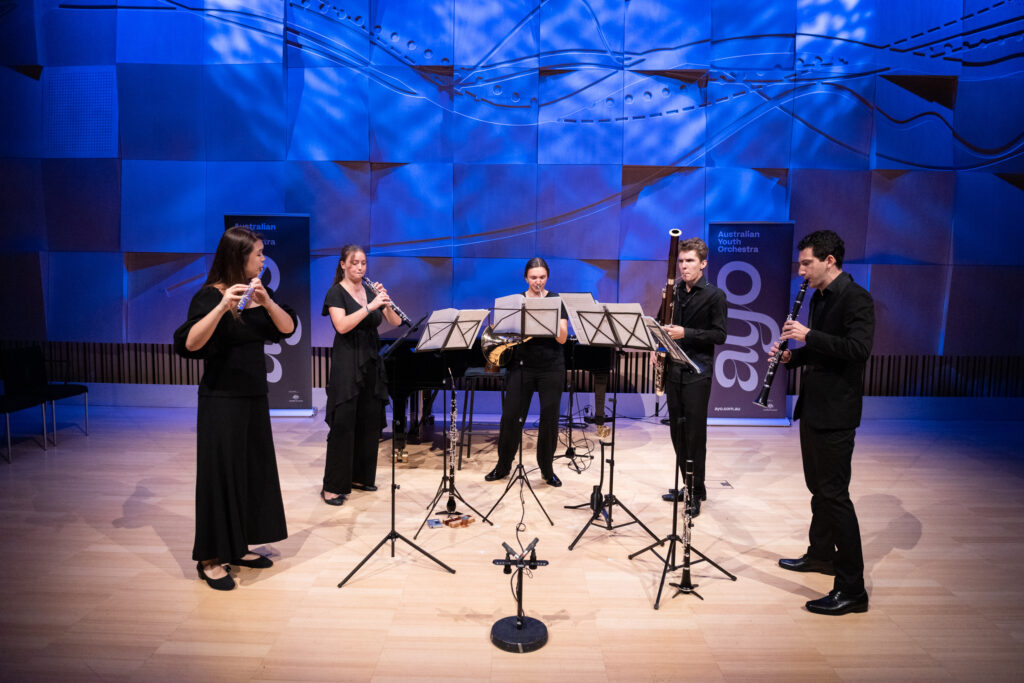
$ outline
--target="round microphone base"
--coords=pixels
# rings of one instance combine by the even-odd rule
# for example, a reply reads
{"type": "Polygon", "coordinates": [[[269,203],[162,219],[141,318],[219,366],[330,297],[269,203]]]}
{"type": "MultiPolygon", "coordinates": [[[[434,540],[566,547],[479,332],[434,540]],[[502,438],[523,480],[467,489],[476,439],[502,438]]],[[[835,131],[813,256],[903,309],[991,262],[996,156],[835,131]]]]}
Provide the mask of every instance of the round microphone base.
{"type": "Polygon", "coordinates": [[[518,620],[514,615],[499,620],[493,625],[491,633],[491,641],[498,648],[508,652],[517,653],[524,653],[538,650],[546,644],[548,636],[547,629],[543,622],[530,617],[523,617],[522,628],[517,628],[518,620]]]}

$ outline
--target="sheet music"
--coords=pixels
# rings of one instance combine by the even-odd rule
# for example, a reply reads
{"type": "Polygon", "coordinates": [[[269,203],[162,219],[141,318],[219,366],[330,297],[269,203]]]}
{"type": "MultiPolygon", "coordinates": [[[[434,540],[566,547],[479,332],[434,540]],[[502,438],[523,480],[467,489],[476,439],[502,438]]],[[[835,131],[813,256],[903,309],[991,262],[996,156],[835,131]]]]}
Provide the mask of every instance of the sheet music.
{"type": "Polygon", "coordinates": [[[559,324],[562,302],[559,297],[528,298],[521,294],[515,294],[495,299],[493,328],[496,333],[524,334],[524,336],[545,337],[557,337],[559,324]]]}
{"type": "Polygon", "coordinates": [[[691,359],[678,345],[671,337],[667,331],[652,317],[646,316],[644,319],[644,323],[650,332],[658,351],[665,351],[673,361],[683,364],[689,365],[695,373],[699,374],[701,370],[700,366],[691,359]]]}
{"type": "Polygon", "coordinates": [[[616,303],[603,305],[605,309],[610,314],[614,333],[621,348],[635,350],[653,350],[656,346],[651,334],[643,320],[644,316],[643,309],[639,303],[616,303]]]}
{"type": "Polygon", "coordinates": [[[525,297],[521,294],[513,294],[495,299],[494,306],[494,319],[493,330],[497,333],[508,333],[521,334],[521,310],[525,297]]]}
{"type": "Polygon", "coordinates": [[[435,310],[427,320],[417,346],[417,350],[436,350],[443,347],[452,329],[454,322],[458,319],[459,309],[450,308],[435,310]]]}
{"type": "Polygon", "coordinates": [[[470,349],[479,333],[483,322],[491,312],[486,309],[466,309],[458,312],[458,316],[445,348],[450,349],[470,349]]]}
{"type": "Polygon", "coordinates": [[[579,333],[584,324],[579,319],[578,309],[597,311],[599,307],[592,294],[588,292],[562,292],[558,294],[566,308],[569,318],[570,324],[580,343],[587,343],[588,336],[579,333]]]}

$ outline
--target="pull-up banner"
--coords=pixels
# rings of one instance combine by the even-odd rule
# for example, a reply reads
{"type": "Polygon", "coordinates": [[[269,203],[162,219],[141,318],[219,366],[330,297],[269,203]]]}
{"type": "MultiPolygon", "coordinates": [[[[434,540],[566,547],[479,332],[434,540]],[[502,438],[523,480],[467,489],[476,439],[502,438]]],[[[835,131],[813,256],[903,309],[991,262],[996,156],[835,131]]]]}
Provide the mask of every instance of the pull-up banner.
{"type": "Polygon", "coordinates": [[[753,403],[760,393],[768,363],[767,352],[780,334],[781,326],[791,307],[789,300],[792,276],[794,226],[792,222],[723,222],[709,224],[707,279],[725,292],[728,304],[727,338],[724,345],[717,347],[708,417],[732,420],[768,419],[776,423],[788,423],[786,412],[786,370],[780,366],[769,396],[767,410],[753,403]]]}
{"type": "Polygon", "coordinates": [[[266,269],[262,278],[264,285],[274,290],[276,299],[292,308],[297,313],[298,323],[295,332],[281,342],[265,345],[268,375],[268,402],[274,415],[313,415],[310,327],[309,216],[294,214],[256,214],[248,215],[226,214],[224,218],[225,230],[232,227],[246,227],[260,234],[263,240],[266,269]]]}

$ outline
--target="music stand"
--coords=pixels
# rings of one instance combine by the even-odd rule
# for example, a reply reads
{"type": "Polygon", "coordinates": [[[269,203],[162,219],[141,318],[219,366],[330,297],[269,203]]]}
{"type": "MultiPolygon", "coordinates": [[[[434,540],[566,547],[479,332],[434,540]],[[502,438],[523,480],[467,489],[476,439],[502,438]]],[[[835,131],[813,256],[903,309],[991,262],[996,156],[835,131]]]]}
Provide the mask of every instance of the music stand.
{"type": "MultiPolygon", "coordinates": [[[[557,337],[561,315],[562,303],[560,297],[527,298],[519,293],[495,299],[493,328],[495,332],[517,334],[524,337],[557,337]]],[[[518,457],[518,462],[514,469],[504,490],[484,519],[487,520],[516,482],[527,487],[550,524],[555,525],[541,503],[528,479],[522,462],[523,454],[523,436],[520,430],[518,457]]],[[[524,417],[518,416],[520,429],[524,428],[524,417]]],[[[519,375],[521,397],[522,371],[519,375]]]]}
{"type": "MultiPolygon", "coordinates": [[[[396,473],[395,458],[391,457],[391,524],[390,531],[381,540],[338,585],[338,589],[343,586],[386,542],[391,541],[391,556],[395,557],[395,540],[401,540],[454,575],[455,570],[438,559],[396,531],[396,491],[400,488],[396,481],[396,473]]],[[[398,348],[399,342],[420,326],[426,316],[423,317],[404,334],[381,353],[381,362],[385,360],[392,351],[398,348]]],[[[392,425],[392,450],[394,450],[394,441],[398,423],[393,414],[392,425]]]]}
{"type": "MultiPolygon", "coordinates": [[[[616,351],[617,357],[627,349],[653,351],[656,347],[641,307],[636,303],[602,304],[595,304],[569,309],[569,314],[579,338],[589,345],[613,347],[616,351]]],[[[604,458],[605,440],[601,441],[602,456],[601,477],[587,503],[565,507],[578,509],[585,507],[591,509],[591,516],[568,547],[571,551],[591,526],[603,526],[608,531],[637,522],[652,538],[658,539],[657,535],[648,527],[614,495],[615,414],[613,416],[609,460],[604,458]],[[613,519],[613,508],[619,506],[632,520],[616,525],[613,519]],[[609,492],[602,495],[604,476],[604,464],[609,464],[609,492]],[[604,525],[597,521],[603,517],[604,525]]],[[[617,406],[618,376],[616,378],[612,406],[617,406]]],[[[619,365],[616,361],[616,374],[619,365]]]]}
{"type": "MultiPolygon", "coordinates": [[[[425,332],[414,352],[463,350],[471,348],[487,315],[487,310],[472,309],[460,311],[455,309],[442,309],[432,313],[428,319],[425,332]]],[[[414,536],[416,539],[432,514],[444,514],[450,517],[461,514],[456,508],[456,499],[479,516],[489,524],[494,525],[460,495],[455,483],[455,444],[457,440],[454,378],[449,367],[449,386],[451,407],[450,422],[444,417],[446,439],[442,479],[434,498],[427,506],[428,513],[414,536]],[[447,492],[448,500],[444,510],[432,510],[447,492]]]]}

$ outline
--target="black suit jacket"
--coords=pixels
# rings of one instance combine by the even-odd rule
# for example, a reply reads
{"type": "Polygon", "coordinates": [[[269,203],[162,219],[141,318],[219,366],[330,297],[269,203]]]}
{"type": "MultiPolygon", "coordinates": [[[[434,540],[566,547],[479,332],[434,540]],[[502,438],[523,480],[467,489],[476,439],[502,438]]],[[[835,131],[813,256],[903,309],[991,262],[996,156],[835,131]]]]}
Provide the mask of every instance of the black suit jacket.
{"type": "Polygon", "coordinates": [[[816,429],[852,429],[859,426],[861,418],[865,364],[871,353],[875,324],[873,299],[867,291],[855,283],[849,274],[841,272],[825,290],[825,295],[816,290],[812,297],[810,327],[804,346],[793,350],[788,368],[804,366],[800,394],[794,412],[794,419],[803,419],[807,425],[816,429]]]}
{"type": "Polygon", "coordinates": [[[689,295],[681,279],[676,286],[673,313],[673,323],[685,329],[685,337],[674,341],[701,369],[700,373],[694,373],[689,367],[673,362],[668,365],[666,377],[668,381],[687,384],[712,377],[714,361],[715,345],[723,344],[727,336],[727,299],[724,291],[712,284],[702,275],[689,295]]]}

